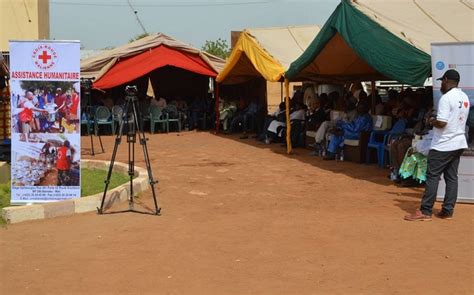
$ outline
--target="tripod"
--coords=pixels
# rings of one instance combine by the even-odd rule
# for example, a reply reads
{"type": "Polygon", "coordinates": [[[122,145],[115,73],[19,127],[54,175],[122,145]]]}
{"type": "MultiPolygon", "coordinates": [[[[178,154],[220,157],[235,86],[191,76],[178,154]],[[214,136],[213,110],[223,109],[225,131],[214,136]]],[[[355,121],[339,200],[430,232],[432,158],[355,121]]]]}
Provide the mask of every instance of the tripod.
{"type": "Polygon", "coordinates": [[[142,147],[150,185],[151,186],[155,210],[154,215],[160,215],[161,208],[158,207],[154,185],[159,182],[153,179],[152,171],[147,147],[145,134],[143,130],[139,125],[137,107],[138,102],[136,94],[137,90],[136,86],[127,86],[124,109],[122,115],[118,133],[116,136],[115,143],[105,184],[104,194],[103,194],[100,208],[97,208],[99,214],[104,214],[104,206],[107,190],[109,185],[118,148],[121,143],[125,124],[127,125],[128,160],[129,168],[128,172],[130,185],[129,210],[123,212],[129,212],[146,213],[144,212],[134,210],[133,178],[135,173],[135,144],[137,137],[137,129],[139,142],[142,147]]]}
{"type": "MultiPolygon", "coordinates": [[[[91,155],[95,157],[94,144],[93,135],[90,131],[90,120],[94,115],[92,110],[91,101],[91,95],[92,81],[96,78],[83,78],[85,79],[81,79],[82,85],[84,89],[84,95],[86,99],[87,103],[86,102],[87,120],[88,132],[89,132],[91,144],[91,155]]],[[[100,134],[98,132],[97,134],[102,152],[103,154],[104,150],[100,134]]]]}

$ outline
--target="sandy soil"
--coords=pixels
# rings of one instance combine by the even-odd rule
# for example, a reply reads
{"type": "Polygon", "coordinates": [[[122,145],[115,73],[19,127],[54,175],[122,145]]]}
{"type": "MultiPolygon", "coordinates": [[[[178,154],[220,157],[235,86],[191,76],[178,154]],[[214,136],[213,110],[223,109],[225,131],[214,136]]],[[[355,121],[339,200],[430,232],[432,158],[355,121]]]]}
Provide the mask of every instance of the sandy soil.
{"type": "MultiPolygon", "coordinates": [[[[191,132],[187,133],[150,136],[149,146],[154,172],[160,182],[158,189],[159,202],[163,209],[161,217],[130,213],[99,216],[91,213],[12,225],[0,230],[0,293],[5,294],[331,294],[474,294],[473,228],[474,206],[458,204],[454,219],[412,223],[403,221],[402,216],[418,207],[421,190],[394,187],[386,177],[387,171],[371,166],[340,162],[326,162],[307,156],[307,151],[295,149],[295,155],[287,156],[279,145],[258,145],[252,140],[239,141],[237,136],[229,137],[191,132]]],[[[104,137],[106,153],[95,158],[108,159],[112,150],[112,137],[104,137]]],[[[152,205],[149,191],[138,199],[147,206],[152,205]]],[[[119,159],[126,162],[125,144],[121,146],[119,159]]],[[[83,141],[85,152],[89,146],[88,139],[83,141]]],[[[137,165],[144,166],[140,156],[137,165]]]]}

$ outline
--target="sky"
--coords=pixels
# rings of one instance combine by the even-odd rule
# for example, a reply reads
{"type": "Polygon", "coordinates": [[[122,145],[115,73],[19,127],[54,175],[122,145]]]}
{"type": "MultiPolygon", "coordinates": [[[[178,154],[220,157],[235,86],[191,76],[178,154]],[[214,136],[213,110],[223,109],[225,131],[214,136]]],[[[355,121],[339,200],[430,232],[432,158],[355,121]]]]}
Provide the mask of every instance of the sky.
{"type": "Polygon", "coordinates": [[[341,0],[309,0],[305,1],[289,0],[175,0],[50,0],[50,37],[59,40],[80,40],[84,49],[102,49],[108,47],[116,47],[128,42],[131,38],[144,33],[128,3],[130,2],[148,33],[161,32],[200,49],[206,40],[226,39],[230,46],[230,32],[250,28],[298,25],[318,25],[322,26],[341,0]]]}

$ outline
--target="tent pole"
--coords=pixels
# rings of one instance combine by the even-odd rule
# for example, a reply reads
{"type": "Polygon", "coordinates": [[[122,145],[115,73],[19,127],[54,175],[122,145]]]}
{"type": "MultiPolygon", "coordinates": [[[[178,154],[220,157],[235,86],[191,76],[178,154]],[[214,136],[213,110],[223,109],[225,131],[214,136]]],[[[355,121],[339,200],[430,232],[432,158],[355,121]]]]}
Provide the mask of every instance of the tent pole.
{"type": "Polygon", "coordinates": [[[291,139],[291,130],[290,111],[290,107],[289,88],[289,80],[285,78],[285,95],[286,115],[286,128],[287,126],[286,133],[287,153],[290,154],[292,150],[291,139]]]}
{"type": "Polygon", "coordinates": [[[219,87],[219,83],[215,80],[214,79],[215,87],[215,103],[216,111],[215,109],[216,116],[215,114],[216,119],[215,124],[215,134],[218,134],[220,125],[220,113],[219,108],[220,102],[219,87]]]}
{"type": "Polygon", "coordinates": [[[372,115],[375,115],[375,113],[376,107],[375,109],[376,103],[376,96],[375,91],[376,85],[374,80],[372,80],[371,83],[371,107],[372,115]]]}
{"type": "Polygon", "coordinates": [[[280,82],[281,88],[281,102],[283,102],[283,82],[280,82]]]}

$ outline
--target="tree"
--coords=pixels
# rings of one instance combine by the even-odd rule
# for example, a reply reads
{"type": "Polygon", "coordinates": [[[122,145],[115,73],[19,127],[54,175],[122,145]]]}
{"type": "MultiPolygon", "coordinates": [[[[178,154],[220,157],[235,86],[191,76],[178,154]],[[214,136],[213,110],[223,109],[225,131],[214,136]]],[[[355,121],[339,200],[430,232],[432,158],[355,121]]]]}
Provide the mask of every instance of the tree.
{"type": "Polygon", "coordinates": [[[149,36],[149,34],[148,33],[145,33],[137,35],[135,37],[129,40],[129,43],[136,41],[145,37],[149,36]]]}
{"type": "Polygon", "coordinates": [[[47,89],[50,93],[54,94],[57,88],[61,88],[63,92],[63,93],[71,89],[73,84],[72,82],[60,81],[31,81],[27,80],[29,81],[21,81],[21,88],[26,91],[33,91],[41,89],[47,89]]]}
{"type": "Polygon", "coordinates": [[[225,59],[230,55],[230,49],[228,43],[227,45],[227,40],[226,40],[219,38],[215,41],[209,40],[207,40],[202,48],[202,50],[206,52],[219,57],[225,59]]]}

